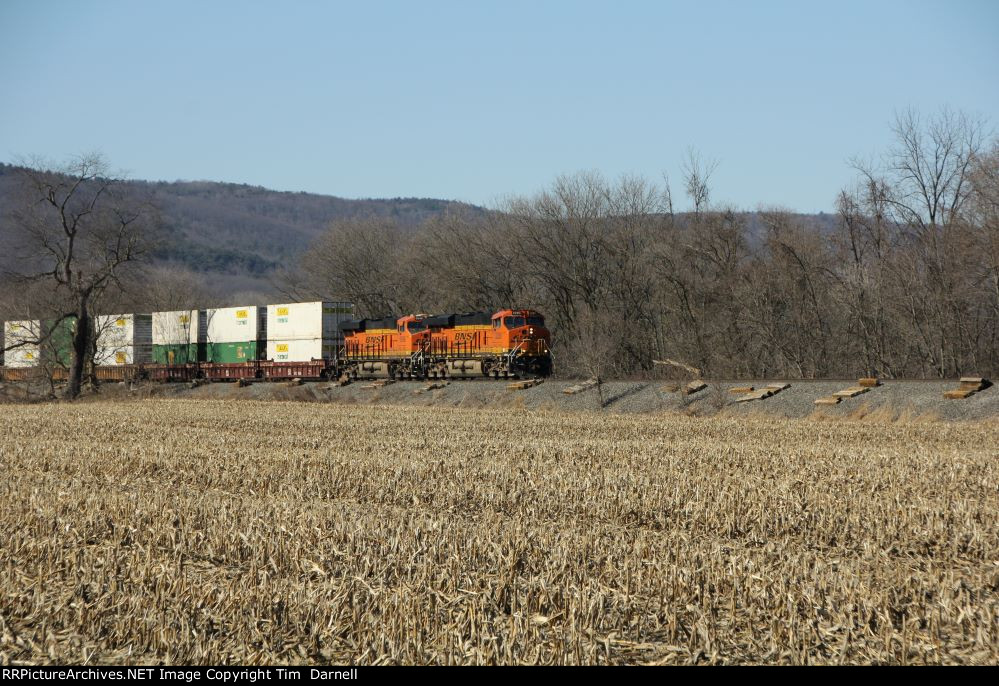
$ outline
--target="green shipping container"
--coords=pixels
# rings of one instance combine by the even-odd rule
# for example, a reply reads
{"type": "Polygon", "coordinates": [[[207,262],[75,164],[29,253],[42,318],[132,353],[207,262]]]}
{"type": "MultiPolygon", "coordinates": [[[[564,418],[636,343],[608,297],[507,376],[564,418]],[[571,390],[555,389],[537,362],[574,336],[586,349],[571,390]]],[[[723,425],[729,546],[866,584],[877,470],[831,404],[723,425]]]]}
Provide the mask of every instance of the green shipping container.
{"type": "Polygon", "coordinates": [[[55,320],[50,320],[44,324],[50,332],[45,351],[50,360],[63,367],[69,367],[72,361],[73,338],[75,330],[76,318],[72,317],[61,320],[57,325],[55,320]]]}
{"type": "Polygon", "coordinates": [[[262,342],[254,341],[235,343],[207,343],[206,362],[225,364],[240,363],[258,360],[266,351],[266,346],[262,342]]]}
{"type": "Polygon", "coordinates": [[[156,364],[171,365],[180,365],[204,361],[205,353],[205,344],[162,344],[153,346],[153,361],[156,364]]]}

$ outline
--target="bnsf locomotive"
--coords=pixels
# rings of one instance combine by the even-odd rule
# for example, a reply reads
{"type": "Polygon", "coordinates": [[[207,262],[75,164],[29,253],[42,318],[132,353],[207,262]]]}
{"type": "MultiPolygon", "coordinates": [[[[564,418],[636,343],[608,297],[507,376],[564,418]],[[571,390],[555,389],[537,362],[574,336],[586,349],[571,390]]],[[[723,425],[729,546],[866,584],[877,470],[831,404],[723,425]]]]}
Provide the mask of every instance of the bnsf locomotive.
{"type": "Polygon", "coordinates": [[[552,370],[549,332],[541,315],[534,310],[507,309],[491,314],[486,312],[440,315],[410,315],[398,318],[350,320],[339,324],[344,336],[344,348],[340,363],[340,372],[354,379],[375,377],[400,379],[419,378],[516,378],[524,376],[548,376],[552,370]]]}

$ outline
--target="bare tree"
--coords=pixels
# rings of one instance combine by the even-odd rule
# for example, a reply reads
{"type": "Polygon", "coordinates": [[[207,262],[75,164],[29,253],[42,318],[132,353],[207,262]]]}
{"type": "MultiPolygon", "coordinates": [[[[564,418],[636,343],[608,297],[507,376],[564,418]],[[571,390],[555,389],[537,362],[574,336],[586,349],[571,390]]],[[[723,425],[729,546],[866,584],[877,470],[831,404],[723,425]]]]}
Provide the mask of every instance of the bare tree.
{"type": "Polygon", "coordinates": [[[411,256],[411,237],[403,227],[390,219],[378,218],[367,218],[334,221],[326,232],[315,241],[303,259],[299,271],[287,291],[299,296],[327,299],[346,299],[355,303],[360,313],[369,316],[380,316],[403,312],[421,299],[416,276],[408,267],[411,256]]]}
{"type": "Polygon", "coordinates": [[[963,219],[974,235],[974,253],[982,257],[977,266],[975,284],[981,291],[982,322],[989,322],[982,335],[987,357],[983,364],[994,369],[999,367],[999,141],[995,141],[987,152],[978,155],[974,161],[971,179],[972,193],[963,219]]]}
{"type": "Polygon", "coordinates": [[[688,196],[692,200],[694,213],[698,214],[708,208],[710,200],[710,180],[718,166],[718,160],[704,160],[695,149],[689,148],[683,166],[684,185],[688,196]]]}
{"type": "MultiPolygon", "coordinates": [[[[944,109],[938,115],[927,120],[916,111],[911,109],[897,115],[892,128],[897,140],[886,156],[885,170],[890,186],[888,202],[904,223],[922,228],[951,224],[961,210],[971,191],[969,180],[972,163],[984,142],[984,124],[965,114],[944,109]]],[[[872,175],[861,166],[861,170],[867,177],[872,175]]]]}
{"type": "Polygon", "coordinates": [[[127,297],[120,298],[121,302],[111,308],[116,311],[125,312],[174,311],[210,307],[220,305],[216,297],[206,288],[200,275],[179,265],[166,264],[147,267],[136,273],[129,281],[141,285],[141,289],[133,286],[126,289],[127,297]]]}
{"type": "Polygon", "coordinates": [[[94,315],[96,306],[106,294],[121,287],[128,268],[144,255],[157,221],[155,209],[148,203],[126,194],[118,179],[111,175],[107,162],[99,155],[93,154],[74,158],[60,168],[36,162],[23,167],[20,203],[12,215],[17,234],[16,243],[21,253],[17,279],[27,287],[48,290],[58,302],[58,319],[74,317],[67,397],[72,398],[79,396],[87,362],[95,346],[94,315]]]}
{"type": "Polygon", "coordinates": [[[605,404],[603,384],[611,371],[615,369],[616,358],[619,348],[615,330],[616,321],[606,312],[594,310],[584,304],[579,314],[578,330],[569,347],[569,352],[577,368],[596,381],[599,405],[602,409],[605,404]]]}
{"type": "Polygon", "coordinates": [[[412,265],[416,272],[425,275],[425,294],[428,306],[448,311],[486,310],[499,304],[525,303],[524,275],[519,267],[514,250],[508,240],[512,229],[509,218],[499,213],[491,213],[481,217],[449,212],[428,220],[412,241],[412,265]]]}
{"type": "Polygon", "coordinates": [[[967,344],[977,326],[973,313],[974,289],[966,277],[979,258],[968,250],[975,240],[967,225],[959,221],[973,192],[972,176],[974,161],[979,158],[985,141],[984,122],[946,109],[927,119],[912,109],[896,115],[892,128],[896,140],[879,165],[854,162],[862,181],[845,206],[859,209],[850,213],[865,217],[864,221],[893,243],[891,258],[884,263],[895,286],[895,314],[906,324],[922,364],[939,377],[959,373],[965,365],[975,365],[977,355],[967,344]]]}
{"type": "Polygon", "coordinates": [[[763,246],[767,251],[767,265],[757,271],[762,278],[757,283],[781,294],[780,335],[774,342],[786,360],[796,371],[796,375],[804,378],[828,375],[832,360],[831,353],[833,311],[827,288],[831,259],[821,234],[804,225],[788,211],[780,208],[763,209],[759,214],[766,229],[763,246]]]}

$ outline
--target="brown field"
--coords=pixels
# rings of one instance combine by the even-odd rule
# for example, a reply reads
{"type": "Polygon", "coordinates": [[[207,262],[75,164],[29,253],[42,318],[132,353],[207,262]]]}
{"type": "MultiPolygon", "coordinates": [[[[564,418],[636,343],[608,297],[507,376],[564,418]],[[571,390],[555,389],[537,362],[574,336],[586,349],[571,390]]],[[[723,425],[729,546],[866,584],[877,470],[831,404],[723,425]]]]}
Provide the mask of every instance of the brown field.
{"type": "Polygon", "coordinates": [[[999,431],[998,423],[894,423],[579,413],[182,400],[0,406],[0,663],[185,663],[776,663],[995,663],[999,658],[999,431]]]}

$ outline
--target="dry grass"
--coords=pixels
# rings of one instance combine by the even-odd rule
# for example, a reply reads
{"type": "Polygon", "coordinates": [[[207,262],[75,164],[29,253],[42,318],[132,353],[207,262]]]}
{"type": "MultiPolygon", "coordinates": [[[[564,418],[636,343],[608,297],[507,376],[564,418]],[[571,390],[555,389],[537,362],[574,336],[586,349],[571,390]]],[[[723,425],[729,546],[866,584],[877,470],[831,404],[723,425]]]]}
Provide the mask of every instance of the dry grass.
{"type": "Polygon", "coordinates": [[[898,424],[602,415],[190,401],[2,407],[0,431],[0,662],[122,662],[595,663],[782,662],[994,663],[999,657],[999,429],[996,424],[898,424]]]}
{"type": "MultiPolygon", "coordinates": [[[[849,412],[838,416],[834,416],[818,411],[812,413],[808,418],[812,421],[840,423],[844,422],[859,421],[872,423],[923,424],[937,423],[942,421],[939,415],[932,411],[919,412],[910,407],[898,408],[890,404],[880,405],[874,405],[870,403],[862,403],[849,412]]],[[[999,424],[995,418],[982,420],[982,429],[991,426],[994,430],[999,424]]],[[[967,425],[975,426],[973,422],[966,422],[967,425]]]]}

